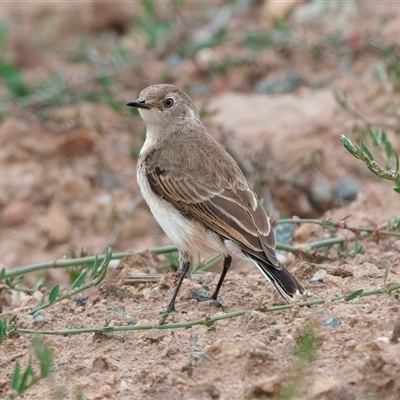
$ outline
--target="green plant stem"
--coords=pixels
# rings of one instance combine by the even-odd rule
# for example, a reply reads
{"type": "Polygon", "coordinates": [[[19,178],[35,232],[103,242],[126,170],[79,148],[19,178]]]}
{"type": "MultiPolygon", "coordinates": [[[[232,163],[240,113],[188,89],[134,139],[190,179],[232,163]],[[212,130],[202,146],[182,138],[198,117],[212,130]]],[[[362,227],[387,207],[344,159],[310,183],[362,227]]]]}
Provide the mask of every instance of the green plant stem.
{"type": "MultiPolygon", "coordinates": [[[[70,298],[75,295],[87,289],[98,285],[102,282],[106,275],[108,265],[111,259],[111,249],[110,247],[105,250],[105,256],[102,261],[102,264],[98,267],[94,273],[95,274],[91,280],[84,285],[76,288],[61,296],[57,297],[55,301],[50,302],[50,300],[45,303],[41,305],[36,307],[27,313],[28,315],[32,315],[39,310],[46,308],[57,302],[59,302],[65,299],[70,298]]],[[[99,262],[99,257],[98,259],[94,262],[99,262]]]]}
{"type": "MultiPolygon", "coordinates": [[[[92,263],[96,260],[96,256],[91,256],[87,257],[71,259],[62,259],[54,261],[47,262],[35,264],[28,266],[11,270],[6,272],[5,277],[6,278],[17,276],[19,275],[52,268],[64,268],[66,267],[92,263]]],[[[136,254],[140,255],[144,255],[148,252],[155,254],[164,254],[172,252],[177,251],[176,247],[171,245],[172,246],[168,246],[141,251],[137,251],[136,254]]],[[[122,259],[130,253],[128,252],[123,252],[119,253],[113,253],[111,259],[122,259]]],[[[97,256],[99,261],[103,261],[106,255],[102,254],[97,256]]]]}
{"type": "Polygon", "coordinates": [[[198,266],[193,272],[194,273],[205,271],[211,268],[215,265],[219,263],[222,259],[222,254],[217,253],[204,263],[198,266]]]}
{"type": "MultiPolygon", "coordinates": [[[[349,230],[356,234],[356,237],[348,238],[338,237],[326,239],[299,247],[296,247],[285,244],[277,244],[275,249],[289,252],[295,255],[313,258],[314,256],[309,253],[311,250],[343,243],[348,242],[353,242],[366,237],[376,232],[382,235],[400,237],[400,232],[391,231],[385,230],[396,218],[389,221],[376,228],[355,227],[347,226],[344,221],[337,222],[328,220],[308,219],[295,219],[289,218],[276,221],[277,224],[290,223],[296,224],[307,223],[317,224],[326,228],[340,228],[349,230]]],[[[5,273],[4,278],[8,278],[36,271],[53,268],[62,268],[90,263],[94,262],[95,256],[71,259],[62,259],[54,261],[36,264],[20,268],[14,269],[5,273]]],[[[149,252],[155,254],[165,254],[178,251],[174,245],[168,246],[141,251],[137,251],[136,254],[143,255],[149,252]]],[[[206,270],[219,262],[219,255],[215,255],[197,270],[206,270]]],[[[130,253],[127,252],[113,254],[111,259],[121,259],[130,253]]],[[[104,255],[98,255],[99,262],[104,259],[104,255]]]]}
{"type": "MultiPolygon", "coordinates": [[[[220,315],[215,315],[211,317],[198,320],[176,323],[148,325],[122,326],[91,328],[70,329],[52,330],[40,330],[26,329],[15,327],[10,329],[6,335],[21,334],[32,334],[55,335],[70,335],[86,333],[100,333],[119,332],[145,330],[155,329],[162,330],[170,329],[189,328],[198,325],[210,326],[217,321],[227,319],[235,318],[243,315],[252,310],[242,310],[220,315]]],[[[328,302],[345,301],[348,296],[340,296],[340,297],[313,299],[308,301],[268,307],[265,309],[258,309],[255,311],[264,312],[269,312],[280,311],[297,307],[308,307],[321,304],[328,302]]],[[[361,292],[357,297],[365,297],[375,295],[386,294],[400,289],[400,283],[384,288],[378,288],[373,290],[361,292]]]]}

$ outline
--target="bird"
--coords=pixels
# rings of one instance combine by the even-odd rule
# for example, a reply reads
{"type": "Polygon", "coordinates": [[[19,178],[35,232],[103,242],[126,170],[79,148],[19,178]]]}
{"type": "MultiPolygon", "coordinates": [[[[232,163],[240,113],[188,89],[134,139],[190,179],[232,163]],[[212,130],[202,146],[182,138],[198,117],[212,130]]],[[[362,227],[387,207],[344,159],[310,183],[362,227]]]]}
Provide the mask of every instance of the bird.
{"type": "Polygon", "coordinates": [[[218,307],[223,307],[217,297],[232,262],[232,255],[254,263],[265,277],[270,280],[283,298],[290,302],[295,300],[298,296],[306,294],[306,290],[290,273],[278,259],[275,251],[276,242],[269,218],[236,162],[223,147],[207,131],[191,98],[181,88],[168,84],[154,84],[143,89],[136,100],[130,101],[125,105],[137,108],[146,128],[146,137],[140,152],[137,165],[137,179],[142,195],[155,219],[165,233],[178,249],[181,273],[172,297],[165,312],[168,313],[176,311],[175,304],[178,293],[183,280],[190,268],[190,256],[202,252],[220,252],[223,256],[223,268],[215,290],[210,296],[198,293],[194,297],[199,301],[211,300],[218,307]]]}

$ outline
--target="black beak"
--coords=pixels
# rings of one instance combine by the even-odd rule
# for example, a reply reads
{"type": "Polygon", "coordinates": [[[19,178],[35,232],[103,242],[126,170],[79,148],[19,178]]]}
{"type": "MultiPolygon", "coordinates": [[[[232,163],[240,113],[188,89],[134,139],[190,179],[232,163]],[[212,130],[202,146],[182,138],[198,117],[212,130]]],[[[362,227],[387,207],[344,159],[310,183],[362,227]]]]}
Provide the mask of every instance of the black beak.
{"type": "Polygon", "coordinates": [[[127,106],[140,108],[149,109],[151,108],[150,105],[145,103],[145,100],[139,98],[133,101],[126,103],[127,106]]]}

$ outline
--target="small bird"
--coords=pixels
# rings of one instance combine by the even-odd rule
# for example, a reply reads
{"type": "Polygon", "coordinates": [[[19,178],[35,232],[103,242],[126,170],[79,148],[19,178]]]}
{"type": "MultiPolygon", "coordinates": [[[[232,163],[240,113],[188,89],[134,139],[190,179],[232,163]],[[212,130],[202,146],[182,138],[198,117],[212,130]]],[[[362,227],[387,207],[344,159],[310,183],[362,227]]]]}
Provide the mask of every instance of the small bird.
{"type": "Polygon", "coordinates": [[[278,260],[275,251],[275,237],[267,215],[236,162],[226,151],[207,131],[191,99],[180,88],[167,84],[156,84],[142,90],[138,99],[128,102],[126,106],[137,107],[146,127],[146,138],[140,153],[137,168],[137,179],[142,194],[154,217],[165,233],[178,248],[181,267],[181,273],[177,286],[166,311],[167,313],[175,311],[175,302],[182,282],[190,267],[190,255],[205,251],[213,251],[223,253],[223,269],[215,290],[210,297],[197,293],[195,297],[198,301],[212,300],[217,307],[223,307],[217,298],[225,277],[231,265],[233,255],[253,262],[286,300],[293,301],[296,295],[305,294],[305,289],[278,260]]]}

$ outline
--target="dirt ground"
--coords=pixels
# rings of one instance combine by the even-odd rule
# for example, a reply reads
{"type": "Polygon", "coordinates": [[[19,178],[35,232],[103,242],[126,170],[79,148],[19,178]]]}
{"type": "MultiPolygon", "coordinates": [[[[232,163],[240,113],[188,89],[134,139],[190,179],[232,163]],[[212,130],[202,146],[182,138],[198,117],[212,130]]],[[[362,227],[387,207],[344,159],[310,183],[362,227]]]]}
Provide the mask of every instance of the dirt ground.
{"type": "MultiPolygon", "coordinates": [[[[269,211],[275,215],[340,220],[346,217],[349,225],[375,228],[400,214],[400,199],[391,182],[380,181],[342,147],[339,138],[344,131],[356,138],[364,125],[384,128],[398,151],[400,147],[398,133],[399,97],[395,66],[399,57],[400,11],[392,2],[351,1],[332,3],[321,13],[315,2],[265,2],[149,2],[146,8],[139,2],[17,2],[0,4],[0,106],[0,270],[80,255],[100,253],[110,244],[115,252],[142,250],[170,244],[141,200],[136,181],[136,160],[144,138],[144,127],[138,115],[123,105],[151,83],[169,82],[183,87],[192,95],[210,132],[227,148],[240,164],[269,211]],[[345,92],[350,104],[346,112],[334,99],[334,90],[345,92]],[[351,199],[346,201],[337,194],[344,178],[350,185],[351,199]],[[256,28],[259,36],[249,35],[256,28]]],[[[274,289],[253,266],[236,261],[221,290],[222,311],[192,298],[190,288],[211,292],[218,278],[219,266],[185,280],[177,305],[179,313],[170,315],[166,323],[186,322],[247,309],[246,315],[188,328],[41,337],[52,350],[52,375],[35,383],[18,397],[24,399],[75,399],[80,392],[85,399],[152,399],[219,400],[283,399],[375,400],[400,398],[400,347],[396,332],[400,323],[399,292],[268,312],[267,307],[283,303],[274,289]],[[307,336],[311,338],[311,349],[305,350],[307,336]]],[[[9,291],[0,282],[0,318],[18,314],[17,327],[44,330],[93,327],[158,324],[173,291],[172,257],[145,255],[112,262],[102,286],[86,290],[87,306],[79,306],[73,297],[48,307],[39,321],[25,313],[57,282],[65,292],[71,284],[65,268],[26,275],[23,285],[34,286],[42,278],[45,286],[31,296],[9,291]],[[157,282],[131,283],[126,277],[139,274],[162,274],[157,282]]],[[[346,296],[358,289],[368,291],[400,282],[400,241],[394,236],[376,235],[364,240],[361,254],[318,264],[282,252],[283,261],[312,294],[307,300],[346,296]],[[322,281],[309,282],[319,269],[327,273],[322,281]]],[[[25,367],[33,356],[31,335],[20,335],[5,339],[0,345],[0,398],[11,396],[10,383],[16,359],[25,367]]],[[[297,227],[289,244],[299,246],[336,236],[354,237],[347,229],[329,231],[308,223],[297,227]]]]}

